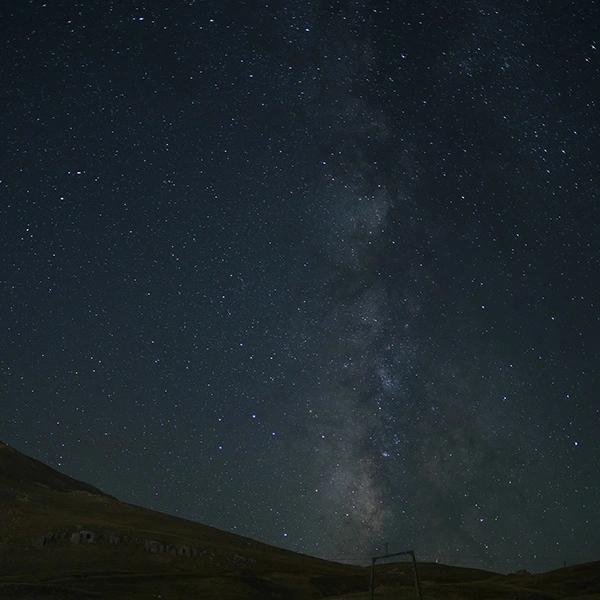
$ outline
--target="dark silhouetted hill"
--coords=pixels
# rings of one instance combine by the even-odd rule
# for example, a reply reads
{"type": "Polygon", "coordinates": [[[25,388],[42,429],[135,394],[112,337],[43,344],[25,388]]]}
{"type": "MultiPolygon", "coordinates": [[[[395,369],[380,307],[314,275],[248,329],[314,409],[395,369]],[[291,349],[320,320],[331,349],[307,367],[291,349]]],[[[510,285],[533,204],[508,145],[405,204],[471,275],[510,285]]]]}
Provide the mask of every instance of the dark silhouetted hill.
{"type": "MultiPolygon", "coordinates": [[[[121,502],[92,486],[68,477],[0,442],[0,598],[13,599],[79,600],[85,598],[102,598],[118,600],[175,599],[237,600],[368,599],[369,568],[330,562],[284,550],[207,526],[121,502]]],[[[426,563],[419,563],[424,600],[495,599],[517,600],[600,599],[600,563],[580,565],[543,574],[502,575],[486,571],[426,563]]],[[[414,599],[412,572],[406,563],[395,563],[378,568],[376,596],[378,600],[414,599]]]]}

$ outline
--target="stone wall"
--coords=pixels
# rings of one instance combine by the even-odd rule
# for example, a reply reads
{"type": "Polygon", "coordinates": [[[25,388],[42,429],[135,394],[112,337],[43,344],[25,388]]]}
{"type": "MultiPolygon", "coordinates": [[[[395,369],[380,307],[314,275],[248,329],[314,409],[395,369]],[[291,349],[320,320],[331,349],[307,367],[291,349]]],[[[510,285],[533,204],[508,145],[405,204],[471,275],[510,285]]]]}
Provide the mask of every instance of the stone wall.
{"type": "Polygon", "coordinates": [[[202,558],[212,561],[224,561],[237,568],[243,568],[255,564],[257,560],[237,554],[225,555],[218,554],[207,548],[200,548],[183,544],[175,544],[153,539],[119,534],[111,531],[94,531],[86,529],[74,529],[47,533],[33,540],[36,547],[41,548],[51,548],[58,545],[69,544],[73,545],[104,544],[112,546],[131,545],[136,546],[152,554],[165,554],[180,558],[202,558]]]}

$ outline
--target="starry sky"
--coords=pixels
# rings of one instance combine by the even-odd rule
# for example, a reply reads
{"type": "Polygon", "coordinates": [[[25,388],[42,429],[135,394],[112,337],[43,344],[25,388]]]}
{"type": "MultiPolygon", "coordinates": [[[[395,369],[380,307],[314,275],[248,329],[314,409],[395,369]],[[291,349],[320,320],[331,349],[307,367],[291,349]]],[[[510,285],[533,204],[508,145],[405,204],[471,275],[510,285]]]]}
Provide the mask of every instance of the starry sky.
{"type": "Polygon", "coordinates": [[[599,238],[599,5],[596,1],[365,1],[345,0],[116,2],[17,0],[2,5],[0,152],[0,440],[125,500],[175,514],[287,548],[329,558],[357,560],[374,552],[415,548],[419,558],[494,568],[539,570],[600,558],[599,238]]]}

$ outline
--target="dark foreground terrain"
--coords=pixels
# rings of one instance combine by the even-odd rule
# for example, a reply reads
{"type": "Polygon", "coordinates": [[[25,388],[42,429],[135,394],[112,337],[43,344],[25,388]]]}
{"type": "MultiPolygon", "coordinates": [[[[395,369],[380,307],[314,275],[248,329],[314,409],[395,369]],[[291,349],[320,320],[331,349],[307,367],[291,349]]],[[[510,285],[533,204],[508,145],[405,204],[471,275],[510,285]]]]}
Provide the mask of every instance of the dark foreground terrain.
{"type": "MultiPolygon", "coordinates": [[[[368,598],[369,572],[367,568],[337,564],[290,552],[199,524],[123,503],[89,485],[72,479],[0,443],[0,598],[61,600],[66,599],[103,598],[119,600],[152,599],[270,599],[293,600],[322,598],[356,600],[368,598]]],[[[600,562],[575,566],[539,575],[502,575],[485,571],[425,563],[419,564],[424,599],[549,600],[557,599],[600,600],[600,562]]],[[[411,570],[405,562],[380,567],[376,599],[413,599],[415,595],[411,570]]]]}

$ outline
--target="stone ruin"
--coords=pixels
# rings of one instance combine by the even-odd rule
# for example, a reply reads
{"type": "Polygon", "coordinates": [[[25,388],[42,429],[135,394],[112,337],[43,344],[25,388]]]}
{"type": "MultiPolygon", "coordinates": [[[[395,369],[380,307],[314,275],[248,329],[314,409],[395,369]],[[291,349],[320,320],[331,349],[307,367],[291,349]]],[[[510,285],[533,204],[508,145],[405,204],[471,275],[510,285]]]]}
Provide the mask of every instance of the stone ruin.
{"type": "Polygon", "coordinates": [[[71,534],[70,539],[71,543],[76,544],[90,544],[95,543],[97,538],[96,533],[91,531],[85,530],[81,530],[75,532],[71,534]]]}
{"type": "Polygon", "coordinates": [[[69,532],[63,531],[47,533],[34,541],[34,545],[41,547],[45,547],[57,544],[57,543],[64,542],[70,539],[70,535],[69,532]]]}
{"type": "Polygon", "coordinates": [[[144,549],[150,553],[163,554],[170,554],[176,556],[188,557],[189,558],[196,557],[200,554],[206,553],[204,551],[200,551],[196,548],[184,545],[165,544],[156,540],[146,539],[144,541],[144,549]]]}
{"type": "MultiPolygon", "coordinates": [[[[34,545],[39,548],[46,548],[60,544],[70,543],[74,545],[106,544],[114,546],[119,545],[135,545],[152,554],[164,554],[184,558],[193,558],[202,557],[211,561],[217,560],[217,555],[212,551],[206,548],[198,548],[188,545],[167,543],[159,540],[115,534],[115,532],[100,532],[84,529],[78,529],[74,531],[61,531],[48,533],[34,540],[34,545]]],[[[223,559],[237,568],[243,568],[256,563],[255,559],[235,554],[228,556],[219,555],[218,559],[223,559]]]]}

